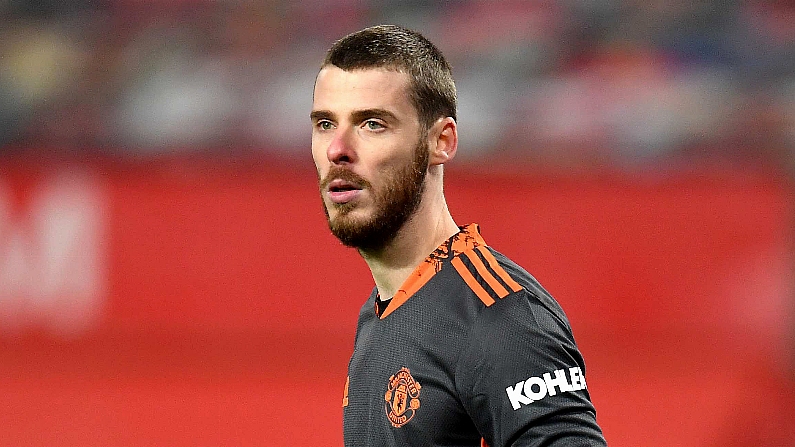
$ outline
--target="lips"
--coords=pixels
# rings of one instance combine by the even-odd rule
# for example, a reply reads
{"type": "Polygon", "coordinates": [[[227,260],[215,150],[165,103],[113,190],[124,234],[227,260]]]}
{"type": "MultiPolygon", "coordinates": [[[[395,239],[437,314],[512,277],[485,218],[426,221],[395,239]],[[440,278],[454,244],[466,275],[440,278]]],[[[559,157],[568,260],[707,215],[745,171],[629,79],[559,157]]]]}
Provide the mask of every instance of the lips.
{"type": "Polygon", "coordinates": [[[338,178],[331,181],[326,188],[328,196],[333,203],[338,204],[342,204],[347,203],[355,199],[360,194],[363,189],[361,185],[355,182],[338,178]]]}

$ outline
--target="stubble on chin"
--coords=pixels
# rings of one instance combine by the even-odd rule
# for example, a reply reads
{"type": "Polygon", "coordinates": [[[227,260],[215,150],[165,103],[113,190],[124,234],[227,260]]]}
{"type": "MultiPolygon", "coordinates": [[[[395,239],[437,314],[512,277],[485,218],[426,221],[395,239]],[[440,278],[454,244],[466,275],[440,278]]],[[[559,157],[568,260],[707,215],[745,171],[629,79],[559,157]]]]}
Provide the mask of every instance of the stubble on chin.
{"type": "Polygon", "coordinates": [[[344,245],[368,252],[379,251],[393,240],[405,223],[419,207],[424,189],[424,182],[428,167],[428,156],[427,145],[418,143],[411,163],[384,179],[380,187],[376,188],[359,176],[343,168],[337,172],[331,171],[321,183],[321,193],[331,180],[339,178],[360,184],[371,195],[372,211],[367,216],[354,216],[352,212],[361,206],[358,200],[341,204],[327,203],[323,200],[324,207],[330,230],[344,245]],[[328,207],[333,207],[335,217],[331,217],[328,207]]]}
{"type": "Polygon", "coordinates": [[[333,208],[336,216],[333,220],[336,221],[341,217],[346,216],[359,206],[355,201],[340,203],[327,202],[326,194],[329,184],[335,180],[343,180],[360,186],[363,191],[372,190],[372,184],[362,177],[346,168],[340,167],[332,167],[325,177],[319,180],[319,186],[323,210],[331,227],[333,223],[330,215],[329,208],[333,208]]]}

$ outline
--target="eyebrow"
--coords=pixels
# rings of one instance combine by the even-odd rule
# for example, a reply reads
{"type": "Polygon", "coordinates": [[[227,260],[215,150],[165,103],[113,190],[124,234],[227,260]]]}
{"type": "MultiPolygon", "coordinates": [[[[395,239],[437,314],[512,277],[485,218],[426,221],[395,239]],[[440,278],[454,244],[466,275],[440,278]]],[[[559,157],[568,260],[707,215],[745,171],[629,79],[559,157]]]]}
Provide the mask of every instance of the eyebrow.
{"type": "Polygon", "coordinates": [[[397,118],[395,114],[385,109],[375,108],[367,109],[354,111],[351,115],[351,120],[356,123],[364,121],[368,119],[374,118],[381,119],[385,121],[397,121],[397,118]]]}
{"type": "Polygon", "coordinates": [[[319,121],[324,119],[329,120],[333,120],[333,116],[335,116],[330,111],[320,110],[318,111],[313,111],[310,113],[310,117],[313,122],[319,121]]]}

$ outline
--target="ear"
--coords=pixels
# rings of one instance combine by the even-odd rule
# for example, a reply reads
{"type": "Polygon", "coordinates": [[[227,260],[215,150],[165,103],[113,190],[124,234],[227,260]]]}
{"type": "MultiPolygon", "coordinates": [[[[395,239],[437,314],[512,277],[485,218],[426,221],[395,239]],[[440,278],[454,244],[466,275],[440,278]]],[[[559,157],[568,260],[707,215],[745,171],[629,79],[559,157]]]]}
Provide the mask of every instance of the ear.
{"type": "Polygon", "coordinates": [[[430,166],[443,164],[453,159],[457,151],[458,138],[457,131],[457,125],[455,121],[452,117],[445,117],[436,121],[428,132],[428,145],[430,153],[429,162],[430,166]]]}

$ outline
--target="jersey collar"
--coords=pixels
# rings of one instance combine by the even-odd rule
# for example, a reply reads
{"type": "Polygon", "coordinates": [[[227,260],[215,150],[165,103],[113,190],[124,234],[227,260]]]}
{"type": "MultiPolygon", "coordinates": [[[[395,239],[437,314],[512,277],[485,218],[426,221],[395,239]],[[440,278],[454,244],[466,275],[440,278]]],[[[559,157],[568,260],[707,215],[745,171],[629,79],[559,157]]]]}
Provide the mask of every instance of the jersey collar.
{"type": "Polygon", "coordinates": [[[454,257],[468,250],[487,245],[480,234],[479,224],[473,223],[459,228],[460,231],[444,242],[429,255],[411,274],[403,283],[379,318],[383,319],[394,311],[405,302],[434,276],[442,267],[443,261],[454,257]]]}

